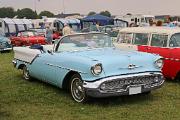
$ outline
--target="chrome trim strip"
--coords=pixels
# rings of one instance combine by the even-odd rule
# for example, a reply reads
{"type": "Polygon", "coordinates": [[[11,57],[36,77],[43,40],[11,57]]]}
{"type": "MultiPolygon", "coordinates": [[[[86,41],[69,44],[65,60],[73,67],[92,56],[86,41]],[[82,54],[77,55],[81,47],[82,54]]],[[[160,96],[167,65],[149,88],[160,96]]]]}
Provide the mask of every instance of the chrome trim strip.
{"type": "Polygon", "coordinates": [[[170,60],[179,62],[180,60],[180,59],[170,58],[163,58],[166,60],[170,60]]]}
{"type": "Polygon", "coordinates": [[[69,68],[64,67],[57,65],[56,65],[49,63],[45,63],[45,64],[50,66],[59,68],[68,70],[73,71],[74,71],[84,74],[88,74],[85,72],[79,71],[69,68]]]}
{"type": "Polygon", "coordinates": [[[12,48],[4,48],[4,50],[12,50],[12,48]]]}
{"type": "Polygon", "coordinates": [[[95,89],[99,88],[99,87],[103,82],[110,81],[116,79],[120,79],[130,77],[144,76],[151,75],[162,75],[162,73],[160,72],[148,72],[146,73],[141,73],[135,74],[123,75],[110,77],[101,79],[97,81],[93,82],[84,81],[83,87],[86,88],[91,88],[95,89]]]}

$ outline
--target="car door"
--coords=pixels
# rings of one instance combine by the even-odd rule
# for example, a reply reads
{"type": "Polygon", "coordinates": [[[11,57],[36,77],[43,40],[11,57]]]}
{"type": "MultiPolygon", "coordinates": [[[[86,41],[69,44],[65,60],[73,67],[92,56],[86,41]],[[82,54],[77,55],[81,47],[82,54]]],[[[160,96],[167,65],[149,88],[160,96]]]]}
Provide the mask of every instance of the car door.
{"type": "Polygon", "coordinates": [[[169,70],[170,64],[170,59],[169,61],[170,55],[170,49],[171,48],[167,47],[168,37],[170,37],[166,34],[160,34],[154,33],[151,35],[150,46],[148,46],[147,51],[149,53],[157,54],[163,57],[164,59],[165,57],[163,69],[161,70],[163,70],[163,74],[166,76],[170,76],[169,75],[170,68],[169,70]]]}
{"type": "Polygon", "coordinates": [[[30,66],[30,74],[34,77],[38,79],[49,83],[54,85],[59,86],[67,71],[67,70],[63,68],[63,64],[65,61],[64,53],[60,53],[52,52],[55,47],[55,46],[58,42],[56,43],[55,41],[54,45],[50,46],[44,46],[44,50],[48,51],[44,53],[38,55],[30,66]]]}
{"type": "Polygon", "coordinates": [[[52,54],[48,53],[41,53],[43,54],[39,54],[30,66],[30,74],[34,77],[43,81],[47,82],[51,84],[59,86],[58,85],[58,77],[62,77],[61,76],[59,72],[60,70],[57,65],[59,64],[57,63],[61,61],[59,60],[58,62],[56,58],[57,56],[57,54],[55,53],[52,54]]]}
{"type": "Polygon", "coordinates": [[[170,76],[173,78],[175,78],[178,73],[180,70],[180,33],[175,33],[177,34],[173,34],[170,39],[169,43],[170,53],[170,61],[169,61],[171,66],[169,68],[170,76]]]}

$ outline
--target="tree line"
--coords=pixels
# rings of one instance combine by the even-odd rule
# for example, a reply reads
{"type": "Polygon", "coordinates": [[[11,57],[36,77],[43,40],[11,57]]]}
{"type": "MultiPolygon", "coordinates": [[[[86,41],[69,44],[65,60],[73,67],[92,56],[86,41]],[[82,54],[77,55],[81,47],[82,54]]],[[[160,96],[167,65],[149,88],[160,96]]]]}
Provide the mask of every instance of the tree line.
{"type": "Polygon", "coordinates": [[[95,13],[97,12],[92,11],[88,13],[88,17],[90,15],[99,14],[104,16],[111,17],[111,13],[110,12],[106,10],[107,11],[102,11],[99,13],[95,13]]]}
{"type": "MultiPolygon", "coordinates": [[[[54,17],[54,14],[52,12],[48,11],[41,11],[38,15],[37,12],[32,10],[33,9],[27,8],[19,9],[15,11],[14,8],[10,7],[3,7],[1,8],[0,9],[0,18],[22,18],[33,19],[42,18],[42,16],[53,17],[54,17]]],[[[99,14],[106,16],[111,17],[111,13],[108,11],[101,11],[99,14]]],[[[88,15],[92,15],[97,14],[96,12],[92,11],[93,12],[89,12],[88,15]]]]}
{"type": "Polygon", "coordinates": [[[53,17],[54,15],[52,12],[48,11],[43,11],[38,14],[36,13],[38,12],[31,10],[33,9],[27,8],[19,9],[16,11],[15,12],[14,8],[10,7],[4,7],[0,8],[0,18],[7,18],[5,17],[10,18],[20,18],[35,19],[43,17],[41,16],[53,17]]]}

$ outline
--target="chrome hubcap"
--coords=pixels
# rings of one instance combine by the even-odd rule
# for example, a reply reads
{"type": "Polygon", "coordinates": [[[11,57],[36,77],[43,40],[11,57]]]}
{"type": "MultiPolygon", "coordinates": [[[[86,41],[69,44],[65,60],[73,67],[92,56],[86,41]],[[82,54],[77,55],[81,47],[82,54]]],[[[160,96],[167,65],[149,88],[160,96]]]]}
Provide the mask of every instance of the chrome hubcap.
{"type": "Polygon", "coordinates": [[[85,97],[85,93],[84,89],[82,85],[82,81],[78,78],[74,78],[71,83],[71,91],[72,97],[73,97],[75,101],[80,102],[82,102],[83,101],[85,97]]]}
{"type": "Polygon", "coordinates": [[[29,72],[27,68],[28,67],[24,67],[23,69],[23,73],[24,79],[29,80],[30,76],[29,78],[29,72]]]}

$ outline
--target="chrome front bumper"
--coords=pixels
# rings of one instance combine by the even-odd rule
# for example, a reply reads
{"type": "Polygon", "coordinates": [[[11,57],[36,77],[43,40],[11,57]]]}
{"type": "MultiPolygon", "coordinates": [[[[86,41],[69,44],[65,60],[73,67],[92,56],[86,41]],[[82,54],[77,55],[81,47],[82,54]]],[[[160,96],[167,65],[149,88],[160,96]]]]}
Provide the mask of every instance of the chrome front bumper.
{"type": "Polygon", "coordinates": [[[85,81],[83,84],[83,86],[85,89],[87,95],[93,97],[106,97],[113,96],[128,95],[137,94],[150,91],[161,87],[164,82],[164,78],[161,72],[147,72],[145,73],[130,74],[126,75],[114,76],[101,79],[98,80],[93,82],[89,82],[85,81]],[[112,83],[110,82],[114,83],[107,86],[110,86],[110,89],[102,89],[103,84],[108,83],[112,83]],[[137,89],[139,91],[136,91],[136,87],[137,89]],[[112,88],[115,87],[116,85],[116,88],[112,88]],[[138,80],[139,79],[141,80],[138,80]],[[120,85],[117,85],[118,84],[120,85]]]}
{"type": "Polygon", "coordinates": [[[11,48],[3,48],[1,49],[0,47],[0,51],[9,51],[13,49],[11,48]]]}

